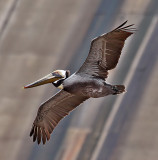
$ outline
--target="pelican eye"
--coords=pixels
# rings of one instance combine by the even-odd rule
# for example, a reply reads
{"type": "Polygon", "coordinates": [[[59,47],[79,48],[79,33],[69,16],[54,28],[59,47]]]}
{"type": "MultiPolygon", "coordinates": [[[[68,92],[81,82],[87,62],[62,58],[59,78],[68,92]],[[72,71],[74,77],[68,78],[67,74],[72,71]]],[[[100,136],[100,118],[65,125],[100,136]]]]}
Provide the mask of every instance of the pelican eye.
{"type": "Polygon", "coordinates": [[[62,78],[62,75],[58,72],[53,72],[52,75],[59,78],[62,78]]]}

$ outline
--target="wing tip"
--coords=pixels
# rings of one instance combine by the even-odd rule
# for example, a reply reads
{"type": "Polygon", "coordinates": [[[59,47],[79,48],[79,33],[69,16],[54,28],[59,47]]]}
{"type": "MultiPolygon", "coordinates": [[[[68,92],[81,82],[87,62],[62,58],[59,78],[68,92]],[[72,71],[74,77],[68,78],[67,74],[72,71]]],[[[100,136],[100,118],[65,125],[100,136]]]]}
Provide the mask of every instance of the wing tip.
{"type": "Polygon", "coordinates": [[[29,135],[31,137],[33,135],[34,131],[34,127],[33,125],[29,135]]]}
{"type": "Polygon", "coordinates": [[[135,28],[130,28],[136,24],[132,24],[125,26],[125,24],[129,21],[127,20],[124,22],[119,26],[112,31],[114,31],[119,30],[131,33],[132,34],[138,30],[135,28]]]}
{"type": "Polygon", "coordinates": [[[42,133],[40,132],[41,130],[42,129],[38,128],[38,133],[35,133],[34,128],[34,126],[31,130],[30,135],[31,138],[33,135],[33,142],[37,141],[38,146],[42,141],[43,145],[45,145],[48,140],[49,142],[50,137],[50,133],[45,129],[43,129],[42,133]],[[46,135],[43,135],[44,134],[46,135]]]}
{"type": "Polygon", "coordinates": [[[116,28],[113,30],[115,30],[119,29],[123,26],[129,21],[127,20],[124,22],[116,28]]]}

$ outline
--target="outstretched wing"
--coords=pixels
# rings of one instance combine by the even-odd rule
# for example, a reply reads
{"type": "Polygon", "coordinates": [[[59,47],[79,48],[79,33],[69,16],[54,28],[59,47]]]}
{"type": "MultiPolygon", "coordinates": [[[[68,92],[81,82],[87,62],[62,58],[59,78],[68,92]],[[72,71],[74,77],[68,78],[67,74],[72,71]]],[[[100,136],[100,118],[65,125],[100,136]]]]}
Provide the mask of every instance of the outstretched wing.
{"type": "Polygon", "coordinates": [[[37,139],[38,145],[41,141],[42,138],[43,144],[45,144],[46,140],[48,140],[50,139],[50,135],[54,129],[61,119],[68,115],[70,111],[71,111],[88,98],[84,97],[81,97],[74,95],[62,90],[59,92],[47,101],[41,105],[39,109],[36,117],[31,130],[30,135],[31,136],[33,136],[33,141],[36,141],[37,139]]]}
{"type": "Polygon", "coordinates": [[[126,39],[135,31],[135,28],[131,28],[133,25],[123,26],[128,22],[126,21],[118,27],[112,31],[106,34],[104,34],[94,39],[91,43],[89,54],[86,60],[77,73],[83,73],[98,77],[102,78],[103,79],[107,78],[108,72],[108,70],[110,70],[116,67],[117,64],[123,47],[126,39]]]}

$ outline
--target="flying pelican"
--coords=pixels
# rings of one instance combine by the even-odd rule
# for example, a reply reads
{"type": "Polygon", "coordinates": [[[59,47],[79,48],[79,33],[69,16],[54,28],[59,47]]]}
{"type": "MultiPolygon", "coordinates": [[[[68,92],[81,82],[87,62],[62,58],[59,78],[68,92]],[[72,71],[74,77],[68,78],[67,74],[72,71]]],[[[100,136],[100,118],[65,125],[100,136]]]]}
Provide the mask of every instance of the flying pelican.
{"type": "Polygon", "coordinates": [[[50,139],[50,135],[61,119],[67,115],[80,104],[86,100],[90,98],[96,98],[103,97],[109,95],[116,95],[125,92],[125,85],[115,85],[107,84],[105,80],[108,76],[108,70],[114,69],[118,62],[123,47],[126,39],[135,32],[135,28],[131,28],[133,25],[124,26],[128,22],[126,21],[118,27],[110,32],[102,35],[92,40],[89,53],[87,58],[79,70],[70,76],[70,72],[67,70],[57,70],[42,78],[30,84],[25,86],[24,88],[30,88],[34,87],[48,83],[52,83],[56,87],[57,87],[61,90],[51,98],[45,102],[39,107],[38,112],[33,124],[32,128],[30,132],[30,136],[33,136],[33,141],[37,141],[39,145],[42,139],[43,145],[50,139]]]}

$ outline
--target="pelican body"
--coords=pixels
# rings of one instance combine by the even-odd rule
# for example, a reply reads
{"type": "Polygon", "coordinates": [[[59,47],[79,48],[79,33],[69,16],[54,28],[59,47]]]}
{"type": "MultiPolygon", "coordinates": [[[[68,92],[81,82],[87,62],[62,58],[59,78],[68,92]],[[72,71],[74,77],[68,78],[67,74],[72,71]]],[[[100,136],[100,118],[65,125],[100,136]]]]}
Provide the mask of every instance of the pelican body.
{"type": "Polygon", "coordinates": [[[82,96],[80,95],[90,98],[90,97],[95,98],[97,98],[106,96],[110,94],[119,94],[119,93],[124,91],[124,86],[123,88],[123,86],[120,88],[118,86],[114,85],[115,86],[106,83],[105,80],[95,77],[89,76],[82,74],[76,73],[71,76],[63,81],[63,82],[60,86],[56,86],[58,87],[63,89],[63,90],[75,95],[82,96]],[[122,91],[119,90],[122,89],[123,89],[122,91]]]}
{"type": "Polygon", "coordinates": [[[103,97],[109,95],[113,95],[120,94],[125,92],[125,85],[113,85],[105,83],[108,76],[108,71],[114,69],[116,66],[120,57],[122,49],[124,45],[125,41],[136,29],[130,27],[134,25],[123,26],[128,22],[126,21],[118,27],[110,32],[102,35],[92,40],[90,50],[87,58],[84,63],[79,70],[70,76],[70,71],[66,70],[57,70],[42,78],[24,87],[25,88],[30,88],[34,87],[48,83],[52,83],[53,85],[61,90],[51,98],[45,102],[40,106],[29,136],[33,136],[33,141],[37,140],[38,144],[42,141],[44,145],[49,138],[50,140],[50,135],[58,123],[63,118],[67,115],[80,104],[86,100],[90,98],[96,98],[103,97]]]}

